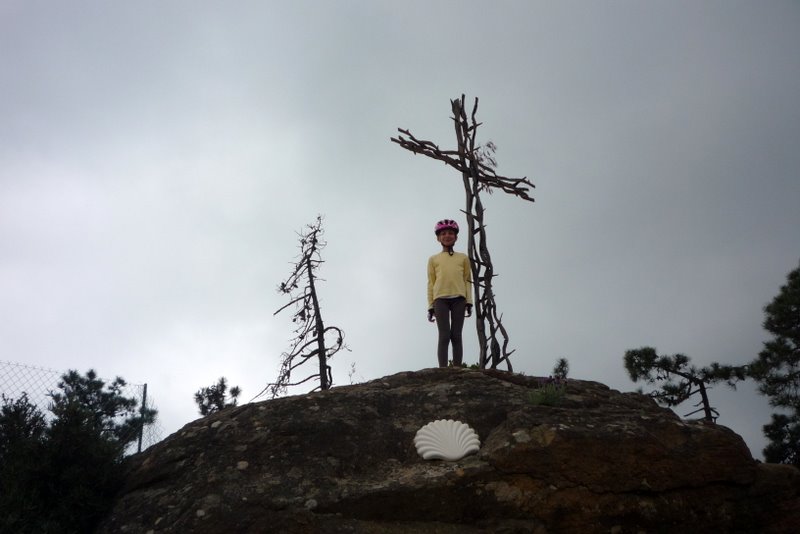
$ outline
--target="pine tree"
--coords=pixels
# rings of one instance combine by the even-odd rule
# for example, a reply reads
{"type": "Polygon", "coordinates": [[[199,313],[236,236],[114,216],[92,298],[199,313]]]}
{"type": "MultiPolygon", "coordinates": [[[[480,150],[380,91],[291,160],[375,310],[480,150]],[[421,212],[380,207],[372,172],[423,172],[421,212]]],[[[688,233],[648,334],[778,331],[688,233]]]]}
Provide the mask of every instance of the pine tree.
{"type": "Polygon", "coordinates": [[[786,412],[773,414],[771,422],[763,427],[765,435],[771,442],[763,451],[767,462],[792,464],[800,467],[800,266],[787,274],[787,283],[781,287],[777,296],[764,308],[765,316],[763,327],[774,337],[764,343],[764,347],[757,359],[750,364],[749,375],[759,383],[759,391],[769,397],[769,404],[786,412]]]}
{"type": "Polygon", "coordinates": [[[124,396],[125,381],[118,377],[108,385],[91,369],[84,375],[72,370],[62,376],[57,391],[49,392],[51,418],[47,418],[30,402],[25,394],[14,400],[1,395],[0,418],[0,532],[29,533],[61,533],[65,534],[93,532],[96,524],[109,508],[123,480],[123,463],[126,446],[137,439],[141,427],[154,421],[157,412],[151,408],[137,409],[137,399],[124,396]]]}
{"type": "Polygon", "coordinates": [[[194,396],[195,401],[198,406],[199,413],[204,416],[217,412],[225,408],[236,406],[241,390],[237,385],[228,390],[227,379],[224,377],[220,377],[217,383],[208,387],[204,387],[197,391],[194,396]],[[230,400],[227,399],[229,394],[230,400]]]}
{"type": "Polygon", "coordinates": [[[702,411],[705,419],[714,422],[719,414],[716,408],[712,407],[708,395],[709,385],[723,381],[734,388],[736,383],[744,379],[746,368],[742,366],[730,366],[713,363],[708,367],[698,368],[689,364],[690,358],[682,354],[677,354],[670,356],[658,356],[655,349],[651,347],[641,347],[643,348],[625,351],[624,365],[634,383],[641,380],[651,384],[661,383],[661,387],[649,393],[656,401],[669,407],[677,406],[698,393],[702,399],[695,405],[701,408],[684,415],[689,416],[702,411]]]}

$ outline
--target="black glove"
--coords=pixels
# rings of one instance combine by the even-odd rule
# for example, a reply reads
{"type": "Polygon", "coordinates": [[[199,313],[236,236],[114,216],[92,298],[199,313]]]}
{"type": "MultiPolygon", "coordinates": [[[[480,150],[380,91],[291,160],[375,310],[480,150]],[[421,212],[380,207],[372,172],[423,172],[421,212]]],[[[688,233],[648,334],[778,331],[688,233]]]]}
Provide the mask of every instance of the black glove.
{"type": "Polygon", "coordinates": [[[434,309],[432,308],[431,307],[428,311],[428,320],[429,322],[433,322],[435,321],[434,316],[434,309]]]}
{"type": "Polygon", "coordinates": [[[466,304],[466,317],[471,317],[472,313],[473,305],[471,304],[466,304]]]}

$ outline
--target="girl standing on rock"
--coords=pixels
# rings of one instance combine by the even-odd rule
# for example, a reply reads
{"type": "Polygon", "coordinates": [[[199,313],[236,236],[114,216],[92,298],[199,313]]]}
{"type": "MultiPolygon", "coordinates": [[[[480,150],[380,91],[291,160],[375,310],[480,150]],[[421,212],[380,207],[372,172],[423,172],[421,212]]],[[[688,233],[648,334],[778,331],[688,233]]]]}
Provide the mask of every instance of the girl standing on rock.
{"type": "Polygon", "coordinates": [[[436,239],[442,246],[441,252],[429,258],[427,267],[428,279],[427,291],[428,303],[428,320],[432,322],[436,321],[438,328],[438,343],[437,354],[439,367],[448,367],[448,348],[451,341],[453,346],[453,364],[457,367],[462,366],[463,354],[462,331],[465,316],[470,317],[472,313],[472,278],[469,258],[464,253],[454,252],[453,247],[457,240],[459,228],[455,220],[445,219],[436,223],[435,228],[436,239]]]}

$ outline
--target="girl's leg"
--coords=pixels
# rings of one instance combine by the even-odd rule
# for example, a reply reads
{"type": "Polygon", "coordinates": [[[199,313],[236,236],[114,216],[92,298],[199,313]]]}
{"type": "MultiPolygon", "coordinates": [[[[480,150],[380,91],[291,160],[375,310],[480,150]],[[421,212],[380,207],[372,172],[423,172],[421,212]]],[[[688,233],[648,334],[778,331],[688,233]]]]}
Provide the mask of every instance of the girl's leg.
{"type": "Polygon", "coordinates": [[[460,367],[463,360],[463,352],[462,331],[465,318],[466,298],[458,298],[456,299],[451,299],[451,307],[450,305],[452,320],[450,330],[450,337],[453,347],[453,360],[454,366],[460,367]]]}
{"type": "Polygon", "coordinates": [[[434,300],[434,313],[438,330],[438,338],[437,355],[439,367],[447,367],[448,361],[448,346],[451,338],[450,317],[450,306],[449,299],[443,299],[442,298],[434,300]]]}

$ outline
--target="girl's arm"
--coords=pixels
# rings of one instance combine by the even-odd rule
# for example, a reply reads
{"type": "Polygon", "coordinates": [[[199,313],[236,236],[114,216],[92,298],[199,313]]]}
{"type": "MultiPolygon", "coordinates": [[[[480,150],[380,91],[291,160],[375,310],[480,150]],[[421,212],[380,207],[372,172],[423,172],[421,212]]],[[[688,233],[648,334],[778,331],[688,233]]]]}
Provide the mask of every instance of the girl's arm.
{"type": "Polygon", "coordinates": [[[433,293],[436,276],[434,263],[433,262],[433,257],[428,259],[427,272],[428,278],[427,293],[428,309],[431,309],[433,306],[433,293]]]}

